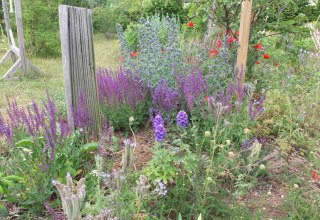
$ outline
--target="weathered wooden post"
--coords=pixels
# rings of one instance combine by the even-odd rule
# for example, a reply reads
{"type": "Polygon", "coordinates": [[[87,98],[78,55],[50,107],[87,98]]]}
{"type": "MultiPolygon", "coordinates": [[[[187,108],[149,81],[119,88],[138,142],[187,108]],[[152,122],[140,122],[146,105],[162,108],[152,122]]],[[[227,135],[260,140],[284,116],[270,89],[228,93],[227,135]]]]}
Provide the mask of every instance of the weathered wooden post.
{"type": "MultiPolygon", "coordinates": [[[[15,41],[11,27],[8,7],[7,0],[2,0],[2,3],[4,15],[6,29],[6,33],[8,38],[9,44],[9,49],[0,61],[0,64],[4,63],[10,56],[14,63],[13,65],[1,79],[5,79],[10,77],[21,67],[22,72],[24,76],[27,74],[27,68],[30,68],[37,73],[41,73],[41,71],[29,61],[26,57],[25,46],[23,26],[22,15],[21,4],[21,0],[14,0],[16,20],[17,32],[18,38],[19,48],[16,46],[15,41]],[[16,55],[18,59],[16,61],[16,55]]],[[[13,12],[13,7],[12,0],[10,0],[10,12],[13,12]]]]}
{"type": "Polygon", "coordinates": [[[60,5],[59,8],[59,18],[62,54],[65,87],[65,91],[67,110],[68,121],[72,128],[74,128],[73,110],[77,109],[79,96],[80,93],[84,95],[86,99],[86,106],[93,121],[93,131],[97,134],[99,130],[101,123],[100,107],[99,102],[97,84],[97,80],[95,68],[94,51],[93,39],[92,16],[91,10],[82,8],[60,5]]]}
{"type": "Polygon", "coordinates": [[[249,42],[250,29],[251,21],[251,17],[253,0],[244,0],[242,3],[241,12],[241,16],[239,34],[239,46],[237,56],[237,62],[236,66],[238,74],[237,78],[238,82],[240,82],[241,87],[244,88],[245,79],[245,75],[247,63],[248,50],[249,42]]]}

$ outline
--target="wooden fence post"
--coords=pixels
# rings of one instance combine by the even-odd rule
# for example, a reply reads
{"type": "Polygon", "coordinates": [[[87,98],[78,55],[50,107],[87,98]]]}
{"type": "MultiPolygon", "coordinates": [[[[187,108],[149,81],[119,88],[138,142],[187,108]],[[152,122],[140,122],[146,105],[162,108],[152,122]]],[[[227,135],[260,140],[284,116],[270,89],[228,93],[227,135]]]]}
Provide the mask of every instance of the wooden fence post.
{"type": "Polygon", "coordinates": [[[242,2],[241,11],[241,16],[239,33],[239,46],[237,56],[237,62],[236,66],[238,75],[237,74],[237,79],[243,89],[244,87],[245,79],[245,75],[247,63],[247,59],[249,42],[250,29],[251,21],[251,17],[253,0],[245,0],[242,2]]]}
{"type": "Polygon", "coordinates": [[[94,57],[93,33],[92,22],[92,14],[91,10],[82,8],[60,5],[59,8],[59,18],[62,54],[65,88],[66,103],[68,120],[71,127],[74,128],[74,124],[73,111],[76,110],[80,93],[84,95],[86,99],[86,103],[85,103],[89,113],[93,120],[92,130],[97,134],[101,125],[101,115],[98,95],[97,80],[94,57]]]}

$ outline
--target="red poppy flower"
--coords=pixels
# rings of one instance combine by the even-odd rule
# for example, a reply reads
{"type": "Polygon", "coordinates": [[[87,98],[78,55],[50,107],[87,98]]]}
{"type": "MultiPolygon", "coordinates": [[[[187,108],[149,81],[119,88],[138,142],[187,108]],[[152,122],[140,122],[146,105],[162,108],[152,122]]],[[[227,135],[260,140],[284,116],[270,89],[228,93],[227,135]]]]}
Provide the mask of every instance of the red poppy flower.
{"type": "Polygon", "coordinates": [[[231,35],[229,35],[228,42],[228,44],[231,44],[237,40],[231,35]]]}
{"type": "Polygon", "coordinates": [[[187,27],[194,27],[195,25],[195,23],[193,22],[188,22],[187,25],[187,27]]]}
{"type": "Polygon", "coordinates": [[[314,180],[318,181],[319,180],[319,176],[317,171],[313,170],[312,172],[312,176],[314,180]]]}
{"type": "Polygon", "coordinates": [[[252,47],[254,47],[254,48],[258,50],[262,50],[262,43],[260,42],[252,47]]]}
{"type": "Polygon", "coordinates": [[[216,49],[218,49],[222,47],[222,41],[220,39],[216,39],[216,49]]]}
{"type": "Polygon", "coordinates": [[[125,59],[122,55],[120,58],[119,56],[119,61],[122,62],[126,61],[125,60],[125,59]]]}
{"type": "Polygon", "coordinates": [[[210,55],[210,59],[211,58],[219,54],[218,50],[216,49],[211,50],[209,51],[210,55]]]}
{"type": "Polygon", "coordinates": [[[139,54],[139,52],[132,52],[131,54],[131,58],[132,56],[133,58],[138,56],[139,54]]]}
{"type": "Polygon", "coordinates": [[[260,61],[256,61],[257,66],[258,65],[262,63],[260,61]]]}
{"type": "Polygon", "coordinates": [[[263,57],[265,59],[270,59],[272,57],[268,54],[264,54],[263,57]]]}

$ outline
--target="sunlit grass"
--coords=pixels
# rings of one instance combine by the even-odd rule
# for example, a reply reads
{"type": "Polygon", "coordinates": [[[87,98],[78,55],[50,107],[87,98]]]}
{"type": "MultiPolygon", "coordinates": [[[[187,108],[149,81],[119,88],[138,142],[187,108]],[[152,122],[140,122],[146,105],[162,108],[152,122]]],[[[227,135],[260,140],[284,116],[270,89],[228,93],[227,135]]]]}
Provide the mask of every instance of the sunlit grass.
{"type": "MultiPolygon", "coordinates": [[[[32,99],[39,101],[46,97],[46,88],[50,94],[54,96],[60,109],[64,108],[64,84],[61,58],[52,58],[48,59],[42,58],[31,58],[32,62],[41,69],[44,75],[37,75],[33,73],[26,77],[21,77],[17,80],[14,79],[10,80],[0,80],[0,112],[5,113],[6,103],[5,96],[16,97],[19,104],[25,106],[32,102],[32,99]]],[[[95,52],[96,68],[104,66],[116,67],[119,55],[119,44],[117,39],[107,39],[101,34],[95,36],[94,40],[95,48],[95,52]]],[[[2,77],[12,64],[12,60],[8,60],[5,64],[0,66],[0,79],[2,77]]],[[[2,57],[5,51],[0,51],[0,57],[2,57]]],[[[14,76],[21,76],[20,72],[14,76]]]]}

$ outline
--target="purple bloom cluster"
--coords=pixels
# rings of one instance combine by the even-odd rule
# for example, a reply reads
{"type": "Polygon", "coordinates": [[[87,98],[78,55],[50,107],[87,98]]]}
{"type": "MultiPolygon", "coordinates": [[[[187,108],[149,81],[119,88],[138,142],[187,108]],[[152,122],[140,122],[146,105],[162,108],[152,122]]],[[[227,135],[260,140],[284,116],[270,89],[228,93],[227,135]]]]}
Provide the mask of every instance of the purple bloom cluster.
{"type": "Polygon", "coordinates": [[[259,100],[252,99],[249,101],[248,108],[249,116],[251,121],[255,120],[255,119],[265,111],[265,106],[264,108],[263,104],[265,100],[265,94],[262,94],[259,99],[259,100]]]}
{"type": "Polygon", "coordinates": [[[165,139],[166,135],[166,130],[164,126],[164,122],[161,116],[162,115],[158,115],[154,118],[153,123],[153,125],[155,137],[158,142],[162,142],[165,139]]]}
{"type": "Polygon", "coordinates": [[[179,113],[177,115],[177,123],[179,127],[184,128],[188,126],[189,122],[188,116],[186,112],[184,111],[179,111],[179,113]]]}
{"type": "Polygon", "coordinates": [[[107,151],[108,147],[110,149],[112,145],[113,129],[112,124],[107,122],[107,121],[104,117],[102,121],[103,125],[103,128],[101,132],[100,133],[100,139],[99,143],[98,152],[99,156],[104,157],[102,156],[107,156],[107,151]]]}
{"type": "MultiPolygon", "coordinates": [[[[45,141],[43,150],[44,158],[44,164],[47,165],[47,156],[51,162],[54,157],[55,148],[60,145],[61,145],[63,140],[70,134],[71,130],[69,125],[66,119],[59,117],[58,109],[53,98],[47,93],[47,98],[43,102],[43,108],[39,108],[38,103],[32,100],[32,104],[26,107],[19,107],[16,100],[14,98],[10,100],[7,96],[7,115],[9,116],[6,122],[4,118],[0,113],[0,136],[4,136],[9,144],[13,145],[14,137],[16,132],[25,132],[29,134],[32,138],[43,136],[45,141]]],[[[83,108],[82,104],[80,104],[76,111],[81,111],[83,108]]]]}
{"type": "Polygon", "coordinates": [[[170,88],[165,80],[160,80],[156,88],[155,89],[153,96],[153,107],[158,111],[169,112],[177,109],[179,102],[179,95],[178,91],[175,90],[170,88]]]}
{"type": "Polygon", "coordinates": [[[201,69],[198,69],[198,71],[193,71],[195,70],[191,68],[190,73],[188,76],[187,74],[180,76],[176,76],[176,80],[179,88],[185,99],[187,103],[189,110],[192,111],[195,103],[200,97],[202,97],[208,93],[208,86],[207,82],[204,77],[201,69]]]}
{"type": "Polygon", "coordinates": [[[155,190],[160,193],[159,194],[164,196],[168,193],[166,185],[161,181],[159,180],[157,181],[158,185],[158,188],[155,190]]]}
{"type": "Polygon", "coordinates": [[[106,103],[108,107],[116,108],[117,106],[121,106],[128,105],[134,110],[139,102],[144,101],[147,96],[147,91],[146,87],[144,87],[140,78],[137,74],[133,74],[130,70],[123,68],[119,68],[118,71],[113,72],[112,70],[106,68],[104,69],[100,68],[98,71],[98,86],[99,96],[100,100],[106,103]]]}
{"type": "Polygon", "coordinates": [[[92,118],[88,110],[86,97],[84,95],[82,92],[80,92],[78,98],[77,108],[75,109],[73,109],[73,114],[74,124],[75,128],[82,128],[86,131],[92,124],[92,118]]]}

